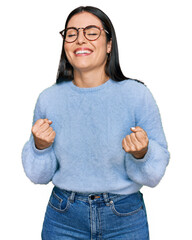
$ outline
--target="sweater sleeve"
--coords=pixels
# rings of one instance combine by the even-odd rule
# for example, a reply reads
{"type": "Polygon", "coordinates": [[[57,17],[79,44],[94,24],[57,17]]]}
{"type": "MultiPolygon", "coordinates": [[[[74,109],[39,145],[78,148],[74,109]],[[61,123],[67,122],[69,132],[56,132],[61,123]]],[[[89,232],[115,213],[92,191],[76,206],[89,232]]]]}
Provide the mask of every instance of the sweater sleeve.
{"type": "Polygon", "coordinates": [[[145,86],[145,93],[141,101],[138,105],[135,116],[136,120],[136,125],[144,129],[147,133],[149,141],[148,150],[146,154],[143,159],[138,159],[134,158],[130,153],[126,153],[125,158],[125,164],[127,173],[129,178],[133,181],[139,184],[144,185],[151,187],[155,187],[160,181],[165,173],[166,167],[168,164],[170,155],[167,148],[167,144],[162,125],[159,110],[155,101],[152,95],[149,90],[145,86]]]}
{"type": "MultiPolygon", "coordinates": [[[[55,154],[53,149],[53,145],[46,149],[42,150],[37,149],[35,146],[33,135],[31,134],[29,141],[27,141],[23,148],[22,153],[22,162],[24,169],[25,172],[28,178],[33,182],[37,184],[45,184],[49,183],[52,179],[53,176],[56,171],[58,166],[55,154]]],[[[40,95],[37,101],[34,112],[33,123],[34,124],[38,119],[45,118],[45,114],[43,114],[41,105],[41,99],[40,95]]]]}

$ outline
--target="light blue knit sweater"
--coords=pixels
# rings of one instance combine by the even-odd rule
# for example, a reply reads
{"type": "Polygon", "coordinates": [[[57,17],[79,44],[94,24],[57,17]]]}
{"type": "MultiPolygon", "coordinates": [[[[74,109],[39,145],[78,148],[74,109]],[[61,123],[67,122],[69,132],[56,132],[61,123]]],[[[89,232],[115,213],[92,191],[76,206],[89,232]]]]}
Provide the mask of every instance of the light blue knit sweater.
{"type": "Polygon", "coordinates": [[[144,185],[152,187],[156,186],[164,175],[166,167],[169,161],[169,155],[158,108],[152,95],[146,86],[133,80],[126,80],[119,82],[114,81],[110,79],[100,86],[91,88],[79,88],[70,81],[56,84],[45,90],[40,95],[35,106],[33,125],[39,118],[47,118],[53,121],[52,126],[56,133],[56,137],[52,146],[44,150],[39,150],[35,148],[33,136],[31,135],[30,139],[25,145],[22,152],[22,161],[25,172],[29,179],[35,183],[46,184],[52,180],[53,184],[62,189],[73,191],[88,193],[97,193],[108,192],[118,194],[130,194],[139,190],[144,185]],[[140,126],[148,133],[149,143],[148,151],[144,158],[139,160],[134,158],[131,154],[125,152],[122,148],[122,141],[125,136],[131,133],[130,127],[140,126]]]}

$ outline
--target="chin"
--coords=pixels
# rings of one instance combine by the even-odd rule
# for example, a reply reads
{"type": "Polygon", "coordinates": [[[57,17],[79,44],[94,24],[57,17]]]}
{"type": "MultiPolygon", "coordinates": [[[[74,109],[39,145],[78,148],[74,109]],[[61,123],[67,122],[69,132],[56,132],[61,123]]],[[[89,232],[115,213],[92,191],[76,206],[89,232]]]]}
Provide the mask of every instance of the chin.
{"type": "Polygon", "coordinates": [[[91,68],[90,64],[80,64],[76,65],[73,65],[73,68],[79,71],[83,71],[88,70],[91,68]]]}

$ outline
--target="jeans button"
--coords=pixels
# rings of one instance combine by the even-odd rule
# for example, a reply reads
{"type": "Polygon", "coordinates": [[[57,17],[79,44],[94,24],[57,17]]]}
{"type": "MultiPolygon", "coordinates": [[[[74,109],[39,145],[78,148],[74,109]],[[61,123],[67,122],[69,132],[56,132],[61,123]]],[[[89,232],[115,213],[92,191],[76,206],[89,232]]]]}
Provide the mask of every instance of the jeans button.
{"type": "Polygon", "coordinates": [[[96,196],[92,195],[90,196],[91,200],[94,200],[96,198],[94,197],[96,196]]]}

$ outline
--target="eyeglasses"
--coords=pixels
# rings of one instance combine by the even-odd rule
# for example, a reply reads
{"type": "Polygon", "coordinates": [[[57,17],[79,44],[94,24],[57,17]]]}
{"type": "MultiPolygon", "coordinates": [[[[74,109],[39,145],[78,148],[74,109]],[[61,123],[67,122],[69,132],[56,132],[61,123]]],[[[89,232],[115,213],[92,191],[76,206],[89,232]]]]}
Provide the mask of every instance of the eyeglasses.
{"type": "Polygon", "coordinates": [[[90,41],[94,41],[98,39],[100,37],[101,33],[102,29],[103,30],[108,34],[109,34],[109,32],[103,28],[101,28],[97,26],[93,25],[90,25],[84,28],[80,28],[70,27],[63,30],[60,33],[65,42],[71,43],[77,40],[79,34],[79,30],[82,29],[83,29],[83,33],[86,39],[90,41]]]}

